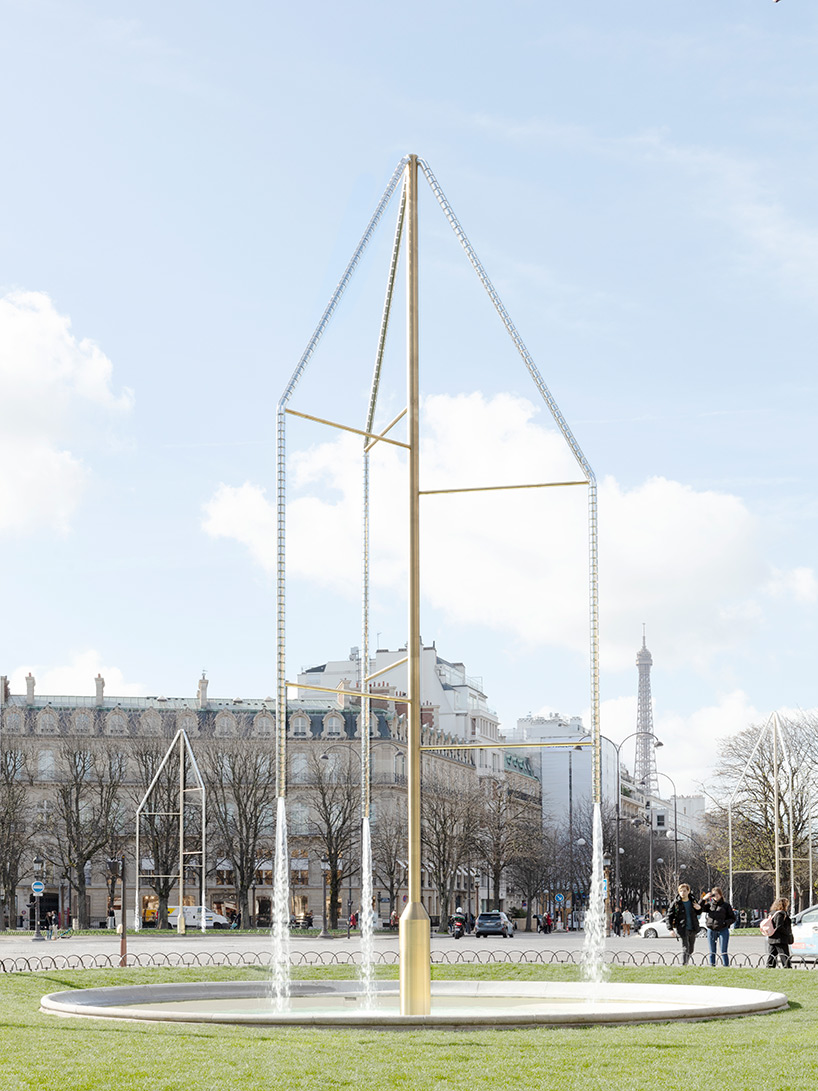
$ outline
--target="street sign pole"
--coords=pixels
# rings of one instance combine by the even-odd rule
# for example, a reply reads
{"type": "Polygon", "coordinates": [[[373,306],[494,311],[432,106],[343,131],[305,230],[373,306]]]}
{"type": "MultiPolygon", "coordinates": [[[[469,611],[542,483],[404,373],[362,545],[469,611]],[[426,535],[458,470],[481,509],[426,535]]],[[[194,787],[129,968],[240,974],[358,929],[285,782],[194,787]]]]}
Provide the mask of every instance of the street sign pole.
{"type": "Polygon", "coordinates": [[[35,902],[35,933],[31,941],[44,941],[45,938],[40,931],[40,900],[45,888],[43,881],[35,880],[31,885],[33,895],[35,902]]]}

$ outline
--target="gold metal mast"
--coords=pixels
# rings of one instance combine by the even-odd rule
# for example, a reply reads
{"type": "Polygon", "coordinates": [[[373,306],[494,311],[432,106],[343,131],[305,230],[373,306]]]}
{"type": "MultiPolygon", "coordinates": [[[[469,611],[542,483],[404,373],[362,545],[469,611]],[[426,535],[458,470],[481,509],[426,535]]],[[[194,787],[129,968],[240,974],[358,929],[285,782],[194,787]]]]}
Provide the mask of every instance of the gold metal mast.
{"type": "Polygon", "coordinates": [[[421,900],[421,688],[419,484],[419,328],[418,293],[418,161],[416,155],[410,155],[407,167],[407,235],[406,244],[407,294],[407,390],[409,457],[409,624],[407,652],[408,658],[408,804],[409,900],[400,920],[400,993],[401,1013],[405,1015],[425,1015],[430,1013],[430,919],[421,900]]]}

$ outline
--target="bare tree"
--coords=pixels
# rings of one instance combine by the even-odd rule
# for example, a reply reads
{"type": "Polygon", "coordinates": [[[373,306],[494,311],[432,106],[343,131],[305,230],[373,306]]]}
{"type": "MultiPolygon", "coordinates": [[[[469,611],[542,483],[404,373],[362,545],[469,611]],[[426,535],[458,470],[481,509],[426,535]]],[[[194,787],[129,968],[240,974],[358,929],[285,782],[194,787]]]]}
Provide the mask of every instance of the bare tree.
{"type": "Polygon", "coordinates": [[[483,862],[491,880],[493,909],[500,909],[500,889],[505,870],[520,853],[531,814],[530,807],[516,799],[503,782],[492,778],[486,782],[480,795],[480,813],[474,840],[476,852],[483,862]]]}
{"type": "Polygon", "coordinates": [[[95,740],[84,745],[78,740],[65,742],[59,751],[54,796],[55,812],[52,833],[56,856],[77,896],[79,927],[86,928],[89,924],[86,894],[86,869],[97,855],[109,842],[124,821],[120,795],[126,768],[126,759],[113,742],[95,740]]]}
{"type": "Polygon", "coordinates": [[[533,905],[536,899],[540,898],[552,887],[554,875],[554,849],[553,838],[551,834],[544,835],[542,826],[530,824],[524,827],[515,855],[511,861],[508,871],[508,880],[512,889],[519,892],[526,904],[526,931],[531,931],[533,905]]]}
{"type": "Polygon", "coordinates": [[[404,878],[408,855],[406,809],[390,801],[388,806],[381,807],[372,823],[371,840],[373,875],[377,882],[388,892],[390,916],[397,907],[397,901],[404,878]]]}
{"type": "Polygon", "coordinates": [[[469,852],[474,848],[480,813],[480,798],[477,792],[459,781],[455,774],[445,781],[436,776],[424,780],[421,801],[421,831],[424,860],[429,877],[437,892],[440,909],[439,932],[447,932],[451,903],[458,869],[468,860],[469,852]]]}
{"type": "Polygon", "coordinates": [[[818,723],[814,716],[803,714],[797,717],[782,718],[781,728],[785,746],[779,750],[778,789],[778,811],[776,816],[775,766],[771,733],[763,737],[756,749],[762,727],[754,725],[725,740],[722,744],[714,781],[717,806],[709,815],[708,838],[726,846],[727,802],[735,794],[733,806],[733,842],[734,894],[736,901],[755,898],[766,905],[774,890],[776,824],[780,832],[781,849],[778,866],[785,883],[789,878],[790,841],[796,862],[794,880],[797,901],[802,904],[805,895],[811,900],[808,890],[808,869],[810,810],[810,783],[816,769],[816,743],[818,739],[818,723]]]}
{"type": "Polygon", "coordinates": [[[249,746],[242,739],[216,740],[204,750],[204,776],[210,803],[209,812],[214,828],[217,852],[231,861],[241,920],[250,921],[249,892],[255,880],[259,857],[272,855],[275,821],[275,764],[269,750],[249,746]]]}
{"type": "Polygon", "coordinates": [[[305,800],[309,803],[311,814],[311,836],[318,841],[327,870],[329,909],[329,927],[338,927],[338,907],[340,902],[342,878],[355,873],[357,866],[356,850],[361,819],[360,806],[360,762],[350,749],[336,746],[328,749],[322,754],[310,753],[308,766],[309,784],[304,793],[305,800]]]}
{"type": "Polygon", "coordinates": [[[32,850],[32,827],[28,791],[30,777],[24,753],[21,749],[13,745],[3,744],[0,750],[0,931],[6,931],[8,913],[8,922],[13,926],[16,915],[16,891],[23,869],[22,860],[32,850]]]}

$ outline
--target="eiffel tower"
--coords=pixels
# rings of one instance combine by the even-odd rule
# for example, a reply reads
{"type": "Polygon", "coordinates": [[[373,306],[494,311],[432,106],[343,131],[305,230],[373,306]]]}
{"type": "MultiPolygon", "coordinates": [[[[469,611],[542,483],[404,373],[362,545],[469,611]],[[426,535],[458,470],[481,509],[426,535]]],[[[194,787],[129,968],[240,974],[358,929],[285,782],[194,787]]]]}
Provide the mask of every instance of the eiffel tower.
{"type": "Polygon", "coordinates": [[[650,674],[653,661],[645,642],[645,634],[643,625],[643,644],[636,657],[636,663],[638,670],[638,700],[637,709],[635,767],[634,778],[637,783],[643,786],[646,792],[653,796],[658,796],[658,781],[656,765],[650,674]]]}

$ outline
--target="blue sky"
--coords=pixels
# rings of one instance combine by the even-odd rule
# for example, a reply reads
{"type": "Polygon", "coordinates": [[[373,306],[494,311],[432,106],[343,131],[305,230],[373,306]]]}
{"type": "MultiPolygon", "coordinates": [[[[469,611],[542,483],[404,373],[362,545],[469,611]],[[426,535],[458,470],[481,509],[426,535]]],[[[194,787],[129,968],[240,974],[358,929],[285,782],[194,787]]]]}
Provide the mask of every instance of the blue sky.
{"type": "MultiPolygon", "coordinates": [[[[619,740],[632,729],[642,621],[654,656],[654,697],[664,765],[687,791],[709,775],[718,738],[778,708],[812,708],[816,616],[814,335],[818,286],[818,209],[815,196],[818,12],[797,0],[657,3],[417,3],[408,22],[397,8],[368,5],[4,2],[0,60],[4,112],[0,270],[0,368],[5,404],[0,519],[4,603],[0,662],[17,690],[30,668],[41,692],[90,692],[99,669],[113,692],[191,695],[203,667],[217,696],[274,692],[274,591],[269,564],[275,404],[397,161],[409,150],[428,159],[600,479],[604,732],[619,740]]],[[[426,508],[424,638],[480,676],[504,723],[536,711],[584,712],[588,705],[581,503],[426,508]]],[[[422,380],[427,396],[428,465],[445,481],[495,469],[545,472],[560,460],[544,411],[438,210],[422,196],[422,380]]],[[[344,655],[359,641],[354,450],[330,434],[293,427],[291,669],[344,655]]],[[[303,406],[358,420],[364,408],[393,221],[391,211],[303,385],[303,406]]],[[[391,647],[404,642],[397,465],[381,466],[374,630],[391,647]]],[[[399,307],[387,362],[383,416],[401,400],[399,307]]]]}

